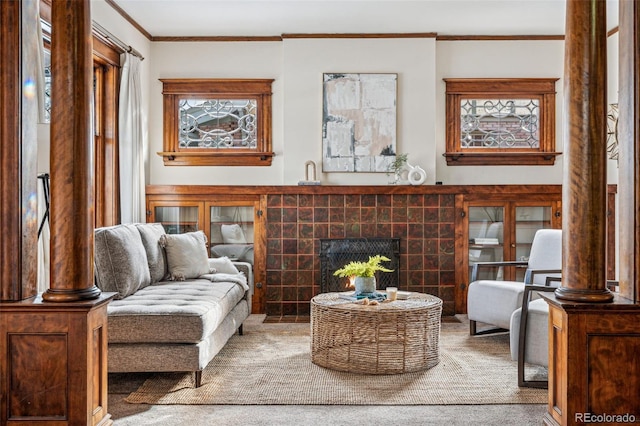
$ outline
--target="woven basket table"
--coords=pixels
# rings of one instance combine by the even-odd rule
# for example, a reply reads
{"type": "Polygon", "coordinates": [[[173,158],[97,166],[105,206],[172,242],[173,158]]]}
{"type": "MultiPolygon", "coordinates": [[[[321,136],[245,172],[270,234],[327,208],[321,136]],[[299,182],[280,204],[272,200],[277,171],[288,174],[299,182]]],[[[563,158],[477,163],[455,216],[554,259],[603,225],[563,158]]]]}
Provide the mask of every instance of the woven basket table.
{"type": "Polygon", "coordinates": [[[405,300],[386,301],[375,305],[363,305],[361,301],[355,302],[341,298],[341,293],[324,293],[311,298],[311,354],[313,363],[322,367],[347,372],[371,374],[395,374],[423,370],[435,366],[439,361],[439,343],[442,300],[434,296],[420,293],[413,293],[405,300]]]}

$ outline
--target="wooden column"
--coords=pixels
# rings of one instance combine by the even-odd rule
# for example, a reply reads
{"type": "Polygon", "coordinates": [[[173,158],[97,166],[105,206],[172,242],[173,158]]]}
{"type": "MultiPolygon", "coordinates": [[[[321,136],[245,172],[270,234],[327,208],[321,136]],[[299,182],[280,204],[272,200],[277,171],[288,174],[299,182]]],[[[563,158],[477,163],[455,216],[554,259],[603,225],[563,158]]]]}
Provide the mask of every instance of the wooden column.
{"type": "Polygon", "coordinates": [[[619,153],[619,172],[618,183],[620,196],[619,201],[620,268],[619,277],[621,296],[636,303],[640,302],[640,217],[638,213],[640,209],[640,160],[640,2],[633,0],[626,0],[619,3],[619,93],[618,98],[619,108],[618,131],[619,153]]]}
{"type": "Polygon", "coordinates": [[[602,0],[567,0],[564,78],[565,157],[563,183],[563,260],[562,285],[556,292],[557,297],[564,300],[598,302],[611,301],[614,297],[606,287],[606,204],[607,200],[606,173],[606,87],[607,83],[606,62],[606,2],[602,0]]]}
{"type": "Polygon", "coordinates": [[[609,301],[612,296],[605,288],[604,211],[600,208],[606,203],[602,187],[605,182],[605,141],[606,55],[605,0],[567,0],[567,13],[565,79],[567,100],[565,118],[568,122],[567,157],[563,196],[564,214],[563,286],[551,296],[544,296],[549,303],[549,405],[544,421],[546,425],[575,425],[596,422],[603,424],[623,424],[636,421],[640,418],[638,395],[640,384],[637,354],[640,349],[640,306],[637,302],[639,254],[638,247],[638,186],[638,72],[638,0],[620,1],[620,34],[619,125],[621,130],[620,147],[620,262],[621,294],[616,296],[611,303],[592,303],[609,301]]]}
{"type": "Polygon", "coordinates": [[[36,172],[37,152],[37,118],[36,73],[37,35],[35,18],[37,1],[0,1],[0,188],[0,301],[15,301],[35,296],[37,289],[37,176],[36,172]]]}
{"type": "Polygon", "coordinates": [[[52,0],[52,68],[53,72],[52,89],[51,149],[51,201],[50,205],[51,245],[50,288],[43,295],[43,300],[60,302],[97,298],[101,291],[94,286],[93,263],[94,242],[93,233],[95,224],[94,207],[93,140],[91,123],[93,79],[92,44],[92,30],[89,0],[52,0]]]}
{"type": "Polygon", "coordinates": [[[13,300],[0,302],[0,425],[92,425],[107,426],[113,423],[107,411],[107,304],[114,294],[101,292],[93,286],[93,230],[91,106],[92,77],[89,0],[53,0],[53,64],[51,170],[52,289],[44,293],[47,300],[35,295],[37,223],[35,193],[37,178],[35,173],[36,151],[35,127],[37,122],[36,109],[29,97],[35,98],[35,88],[30,86],[26,63],[37,55],[37,11],[38,0],[0,0],[1,65],[0,72],[2,156],[0,174],[2,206],[1,267],[3,296],[7,295],[13,300]]]}

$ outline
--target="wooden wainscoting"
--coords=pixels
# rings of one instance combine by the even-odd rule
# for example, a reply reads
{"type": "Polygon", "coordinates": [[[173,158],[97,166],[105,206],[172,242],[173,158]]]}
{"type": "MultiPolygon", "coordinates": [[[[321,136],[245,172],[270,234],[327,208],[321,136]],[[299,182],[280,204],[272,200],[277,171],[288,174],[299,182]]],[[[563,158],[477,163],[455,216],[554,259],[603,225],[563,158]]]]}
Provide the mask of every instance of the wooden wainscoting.
{"type": "Polygon", "coordinates": [[[109,425],[113,423],[107,411],[107,305],[115,293],[103,293],[100,298],[88,301],[69,303],[43,302],[40,297],[17,302],[3,302],[0,308],[0,352],[6,361],[0,367],[0,393],[2,397],[0,405],[0,424],[9,426],[46,425],[109,425]]]}
{"type": "Polygon", "coordinates": [[[640,417],[640,406],[638,402],[640,383],[640,372],[638,368],[637,354],[640,350],[640,306],[622,298],[618,298],[612,303],[597,304],[560,301],[552,295],[544,294],[550,305],[549,337],[549,409],[544,421],[547,425],[567,425],[584,424],[587,416],[611,416],[598,423],[615,424],[625,423],[620,416],[635,416],[636,422],[640,417]]]}

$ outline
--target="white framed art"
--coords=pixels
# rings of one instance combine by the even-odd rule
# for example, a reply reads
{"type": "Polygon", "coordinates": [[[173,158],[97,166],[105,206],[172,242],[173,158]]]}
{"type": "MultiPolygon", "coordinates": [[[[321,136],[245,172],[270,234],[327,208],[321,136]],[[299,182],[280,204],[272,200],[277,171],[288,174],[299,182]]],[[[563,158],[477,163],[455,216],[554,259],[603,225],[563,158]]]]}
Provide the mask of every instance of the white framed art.
{"type": "Polygon", "coordinates": [[[396,114],[397,92],[397,74],[355,73],[323,73],[323,113],[322,132],[323,172],[387,172],[396,155],[396,114]]]}

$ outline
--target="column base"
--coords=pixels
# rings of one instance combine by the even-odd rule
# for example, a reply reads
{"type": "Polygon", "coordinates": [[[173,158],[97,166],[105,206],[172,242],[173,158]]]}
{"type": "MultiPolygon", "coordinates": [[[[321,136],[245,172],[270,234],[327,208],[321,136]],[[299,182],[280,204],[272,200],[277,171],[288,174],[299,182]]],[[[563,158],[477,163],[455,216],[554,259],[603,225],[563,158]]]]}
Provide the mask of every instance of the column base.
{"type": "Polygon", "coordinates": [[[100,289],[95,286],[85,289],[66,289],[62,290],[58,289],[47,289],[42,295],[42,300],[50,302],[70,302],[95,299],[98,298],[102,293],[100,289]]]}
{"type": "Polygon", "coordinates": [[[558,299],[577,302],[596,303],[605,303],[612,302],[614,298],[614,294],[607,288],[595,290],[587,289],[575,289],[560,287],[553,292],[558,299]]]}

